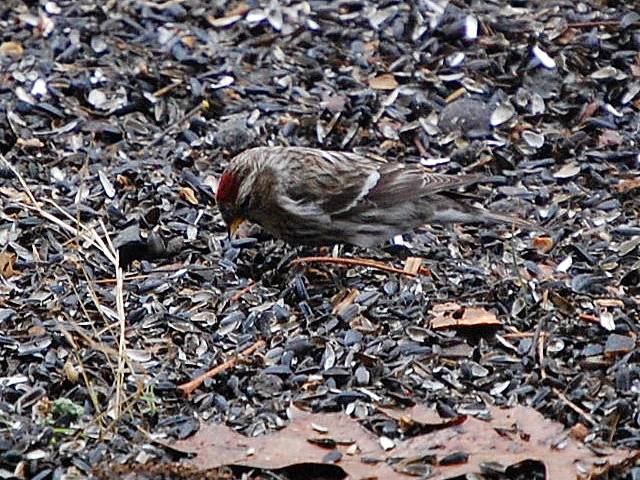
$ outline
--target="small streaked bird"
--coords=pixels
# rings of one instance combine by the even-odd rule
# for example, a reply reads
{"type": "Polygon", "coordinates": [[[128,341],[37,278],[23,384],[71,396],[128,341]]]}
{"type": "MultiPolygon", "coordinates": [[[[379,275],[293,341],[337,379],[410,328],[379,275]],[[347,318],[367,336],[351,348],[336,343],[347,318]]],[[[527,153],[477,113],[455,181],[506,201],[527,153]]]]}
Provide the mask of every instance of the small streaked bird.
{"type": "Polygon", "coordinates": [[[529,222],[507,215],[494,213],[466,205],[450,194],[460,187],[483,181],[483,175],[452,175],[431,173],[419,165],[389,162],[379,157],[301,147],[259,147],[244,151],[232,159],[220,179],[215,199],[231,236],[246,219],[259,225],[272,235],[293,244],[314,245],[350,244],[365,247],[377,246],[395,235],[407,233],[428,223],[501,223],[524,227],[530,227],[529,222]]]}

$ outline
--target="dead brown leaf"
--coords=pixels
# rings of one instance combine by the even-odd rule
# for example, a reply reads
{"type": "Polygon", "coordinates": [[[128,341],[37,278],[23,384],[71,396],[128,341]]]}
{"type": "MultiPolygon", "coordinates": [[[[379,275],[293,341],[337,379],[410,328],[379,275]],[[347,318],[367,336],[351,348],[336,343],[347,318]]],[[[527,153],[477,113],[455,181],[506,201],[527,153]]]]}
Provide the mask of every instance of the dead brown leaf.
{"type": "MultiPolygon", "coordinates": [[[[562,424],[546,419],[536,411],[524,405],[509,409],[489,408],[491,420],[484,421],[471,417],[463,417],[450,424],[437,424],[438,430],[389,445],[389,438],[385,444],[388,450],[384,450],[380,440],[354,420],[341,413],[323,413],[313,414],[293,407],[291,411],[293,417],[288,427],[270,434],[257,437],[246,437],[223,425],[203,425],[194,437],[174,442],[170,448],[197,455],[187,461],[188,465],[205,470],[225,466],[243,466],[251,468],[278,469],[294,466],[306,466],[312,471],[314,465],[331,461],[353,479],[408,480],[416,472],[426,472],[432,480],[451,479],[481,471],[481,465],[491,462],[507,467],[526,461],[535,461],[545,465],[547,479],[594,479],[608,472],[612,467],[630,463],[640,456],[638,451],[608,449],[595,454],[581,442],[575,440],[562,424]],[[448,462],[455,456],[459,461],[448,462]]],[[[393,413],[394,418],[421,418],[423,422],[447,422],[425,407],[415,407],[409,411],[393,413]]]]}
{"type": "Polygon", "coordinates": [[[13,268],[16,257],[16,255],[5,251],[0,253],[0,276],[5,278],[9,278],[13,276],[17,273],[13,268]]]}
{"type": "Polygon", "coordinates": [[[24,50],[21,44],[17,42],[13,41],[7,41],[0,44],[0,55],[11,56],[17,58],[23,55],[24,50]]]}
{"type": "Polygon", "coordinates": [[[633,178],[635,179],[622,180],[618,184],[614,186],[615,190],[621,193],[625,193],[640,187],[640,178],[633,178]]]}
{"type": "Polygon", "coordinates": [[[497,407],[490,407],[491,421],[487,422],[470,417],[461,426],[436,431],[431,434],[414,437],[404,442],[393,453],[394,457],[408,457],[431,454],[436,455],[438,459],[455,452],[464,452],[468,454],[467,463],[444,466],[439,464],[434,469],[433,479],[442,479],[453,478],[474,472],[479,472],[481,463],[497,462],[505,467],[518,464],[526,460],[535,460],[545,465],[547,479],[553,480],[560,479],[596,478],[605,473],[613,466],[632,461],[640,455],[639,451],[619,450],[608,450],[605,455],[597,455],[583,444],[572,439],[562,424],[545,418],[537,411],[525,406],[517,406],[511,409],[501,409],[497,407]]]}
{"type": "Polygon", "coordinates": [[[126,190],[130,190],[135,189],[136,186],[134,181],[129,177],[124,175],[118,174],[116,177],[116,182],[119,187],[126,190]]]}
{"type": "Polygon", "coordinates": [[[548,236],[538,236],[533,239],[532,243],[534,248],[540,253],[548,253],[554,247],[554,242],[552,238],[548,236]]]}
{"type": "Polygon", "coordinates": [[[431,327],[434,329],[440,329],[472,327],[500,326],[501,322],[497,319],[496,315],[480,307],[464,307],[452,302],[435,305],[432,309],[430,313],[435,317],[431,319],[431,327]]]}
{"type": "Polygon", "coordinates": [[[395,78],[392,74],[383,74],[379,76],[369,79],[369,85],[372,89],[381,90],[392,90],[398,87],[398,83],[395,78]]]}
{"type": "Polygon", "coordinates": [[[578,30],[573,28],[567,28],[563,34],[559,37],[558,36],[557,42],[562,45],[567,45],[572,42],[578,32],[578,30]]]}
{"type": "Polygon", "coordinates": [[[589,434],[589,430],[588,427],[581,423],[578,423],[571,427],[570,432],[572,438],[579,441],[583,441],[587,436],[589,434]]]}
{"type": "Polygon", "coordinates": [[[307,441],[321,437],[335,441],[336,449],[344,455],[337,465],[355,479],[373,478],[386,479],[400,478],[385,461],[385,452],[379,445],[377,437],[366,430],[349,417],[339,413],[314,414],[292,407],[293,419],[285,429],[259,437],[246,437],[221,424],[202,426],[196,435],[186,440],[178,441],[171,447],[181,451],[197,453],[197,457],[189,462],[193,465],[204,469],[217,468],[221,466],[241,465],[253,468],[278,469],[294,465],[309,464],[322,464],[329,450],[315,442],[307,441]],[[362,456],[367,457],[380,458],[378,463],[369,463],[362,461],[362,456]],[[327,432],[321,435],[318,427],[327,432]]]}
{"type": "Polygon", "coordinates": [[[558,265],[550,260],[547,260],[543,263],[537,263],[537,270],[533,271],[529,270],[529,268],[524,268],[519,269],[521,276],[526,280],[530,280],[536,278],[544,281],[560,278],[567,275],[556,271],[558,265]]]}

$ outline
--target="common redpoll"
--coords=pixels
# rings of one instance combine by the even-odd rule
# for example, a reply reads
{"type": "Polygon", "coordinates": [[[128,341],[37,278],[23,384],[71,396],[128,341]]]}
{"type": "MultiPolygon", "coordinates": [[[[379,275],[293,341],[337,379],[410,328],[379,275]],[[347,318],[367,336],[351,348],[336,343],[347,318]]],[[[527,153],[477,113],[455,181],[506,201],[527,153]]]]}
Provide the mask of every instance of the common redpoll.
{"type": "Polygon", "coordinates": [[[427,223],[504,223],[523,227],[529,224],[517,218],[490,212],[465,205],[449,197],[444,193],[482,180],[482,175],[452,175],[429,173],[423,166],[388,162],[381,158],[349,153],[298,147],[260,147],[247,150],[233,158],[220,179],[215,199],[231,236],[245,220],[258,224],[274,236],[293,244],[322,245],[345,243],[366,247],[377,245],[396,235],[408,232],[427,223]]]}

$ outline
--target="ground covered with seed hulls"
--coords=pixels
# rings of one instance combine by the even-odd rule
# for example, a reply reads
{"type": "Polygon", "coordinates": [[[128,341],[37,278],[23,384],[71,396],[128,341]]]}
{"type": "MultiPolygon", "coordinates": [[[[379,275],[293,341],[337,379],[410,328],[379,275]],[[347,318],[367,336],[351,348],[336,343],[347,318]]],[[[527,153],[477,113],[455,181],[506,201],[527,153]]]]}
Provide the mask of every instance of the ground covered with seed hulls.
{"type": "MultiPolygon", "coordinates": [[[[526,405],[578,432],[591,448],[640,448],[640,357],[636,350],[640,304],[640,53],[640,17],[630,2],[550,0],[275,1],[7,0],[0,3],[0,147],[3,157],[0,174],[0,478],[79,478],[83,477],[202,478],[196,471],[158,469],[157,463],[179,459],[168,443],[191,436],[202,422],[221,422],[249,436],[284,427],[291,404],[318,412],[344,411],[378,436],[396,441],[405,435],[397,423],[375,410],[375,405],[432,405],[443,415],[482,415],[489,406],[526,405]],[[469,202],[529,219],[537,225],[530,233],[505,226],[427,227],[380,250],[293,248],[252,228],[230,245],[214,200],[216,180],[230,158],[247,147],[293,145],[375,153],[397,162],[419,162],[437,173],[486,173],[487,181],[468,190],[469,202]],[[423,257],[421,276],[399,275],[367,267],[290,263],[308,254],[376,259],[402,269],[407,257],[423,257]],[[176,388],[262,340],[265,345],[203,383],[187,398],[176,388]],[[443,310],[460,319],[469,311],[496,319],[452,326],[441,323],[443,310]],[[122,286],[116,280],[116,262],[125,267],[122,286]]],[[[293,473],[252,470],[244,478],[289,478],[293,473]]],[[[640,479],[640,467],[630,466],[608,478],[640,479]]],[[[240,471],[209,472],[212,478],[240,478],[240,471]]],[[[517,478],[496,472],[492,478],[517,478]]]]}

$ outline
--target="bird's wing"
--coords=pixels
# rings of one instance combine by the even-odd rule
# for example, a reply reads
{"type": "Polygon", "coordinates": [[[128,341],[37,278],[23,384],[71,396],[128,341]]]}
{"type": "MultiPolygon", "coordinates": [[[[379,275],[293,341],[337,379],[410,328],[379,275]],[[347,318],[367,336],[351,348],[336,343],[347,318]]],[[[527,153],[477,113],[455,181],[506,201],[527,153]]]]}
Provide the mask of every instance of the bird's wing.
{"type": "Polygon", "coordinates": [[[379,168],[380,178],[375,187],[370,190],[366,196],[366,200],[381,208],[395,205],[422,197],[429,197],[441,192],[452,191],[461,187],[481,181],[482,175],[451,175],[431,173],[419,165],[397,164],[384,164],[379,168]]]}
{"type": "Polygon", "coordinates": [[[378,170],[380,160],[371,160],[366,157],[350,153],[334,152],[308,148],[289,148],[284,153],[287,157],[283,163],[287,168],[286,178],[295,180],[281,183],[283,196],[299,205],[304,204],[316,206],[322,212],[329,215],[333,215],[350,210],[361,202],[364,197],[378,184],[380,177],[378,170]]]}
{"type": "Polygon", "coordinates": [[[296,178],[295,182],[286,183],[284,194],[293,201],[311,203],[330,216],[354,213],[362,209],[374,207],[383,208],[396,206],[402,203],[474,183],[480,180],[480,175],[448,175],[431,173],[419,165],[386,162],[379,157],[371,157],[352,153],[327,151],[309,148],[288,148],[286,153],[289,157],[286,164],[289,169],[289,178],[296,178]]]}

